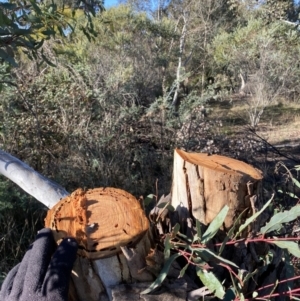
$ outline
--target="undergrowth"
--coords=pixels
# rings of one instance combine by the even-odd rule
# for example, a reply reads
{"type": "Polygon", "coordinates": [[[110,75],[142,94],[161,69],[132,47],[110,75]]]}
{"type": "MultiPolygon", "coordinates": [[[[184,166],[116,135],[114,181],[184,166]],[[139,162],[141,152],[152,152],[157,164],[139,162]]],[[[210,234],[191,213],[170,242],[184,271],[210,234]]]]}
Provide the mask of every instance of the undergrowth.
{"type": "MultiPolygon", "coordinates": [[[[274,205],[274,193],[260,210],[256,211],[252,216],[245,219],[245,211],[241,213],[232,226],[227,232],[223,227],[229,208],[226,204],[206,229],[197,219],[194,229],[194,235],[191,237],[182,233],[178,223],[173,227],[171,233],[165,233],[161,239],[164,246],[164,264],[156,280],[142,294],[147,294],[161,285],[167,276],[171,266],[180,257],[185,259],[180,272],[182,278],[191,266],[204,287],[198,297],[203,300],[207,300],[213,297],[224,300],[271,300],[279,297],[280,300],[291,299],[299,300],[300,290],[298,284],[300,276],[296,274],[294,267],[295,258],[300,258],[300,250],[298,244],[300,237],[296,237],[290,232],[288,236],[284,230],[290,223],[296,223],[300,215],[300,203],[287,210],[278,211],[278,207],[274,205]],[[239,249],[243,249],[248,252],[255,263],[247,266],[247,263],[234,256],[228,256],[227,248],[231,248],[229,252],[234,253],[239,249]],[[266,210],[271,210],[271,218],[257,231],[248,231],[254,229],[253,225],[266,210]],[[225,273],[216,273],[216,267],[221,267],[225,273]],[[224,234],[220,242],[220,228],[224,234]],[[260,252],[263,248],[265,252],[260,252]],[[283,273],[278,273],[279,269],[283,273]]],[[[300,183],[285,166],[290,179],[295,186],[300,190],[300,183]]],[[[168,202],[161,202],[158,206],[171,211],[175,210],[168,202]]],[[[291,197],[299,199],[294,193],[288,193],[291,197]]],[[[294,169],[300,172],[300,164],[294,169]]],[[[156,222],[160,219],[158,214],[156,222]]]]}
{"type": "Polygon", "coordinates": [[[37,230],[43,228],[43,219],[46,211],[44,206],[28,195],[15,185],[8,180],[1,177],[0,184],[0,283],[1,283],[10,269],[22,260],[22,258],[29,246],[34,240],[37,230]]]}

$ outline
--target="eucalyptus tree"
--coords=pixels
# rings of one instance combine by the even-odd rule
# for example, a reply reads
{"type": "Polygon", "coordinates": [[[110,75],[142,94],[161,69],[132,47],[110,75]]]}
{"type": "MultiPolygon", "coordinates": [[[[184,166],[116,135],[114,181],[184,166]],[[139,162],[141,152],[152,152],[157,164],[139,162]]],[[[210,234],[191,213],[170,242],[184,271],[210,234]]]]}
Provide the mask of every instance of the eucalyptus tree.
{"type": "Polygon", "coordinates": [[[71,7],[68,6],[68,2],[66,6],[57,5],[54,1],[39,1],[35,0],[27,2],[11,0],[11,1],[0,3],[0,59],[7,62],[13,66],[17,66],[16,55],[20,49],[27,54],[30,59],[49,61],[44,53],[43,46],[44,42],[57,35],[65,36],[68,31],[73,31],[76,25],[74,15],[79,10],[86,16],[87,20],[86,25],[79,27],[89,38],[96,34],[93,30],[91,15],[95,15],[96,8],[103,8],[102,1],[74,1],[71,7]],[[78,5],[83,2],[82,6],[78,5]]]}
{"type": "MultiPolygon", "coordinates": [[[[135,148],[136,131],[134,127],[141,116],[140,112],[155,92],[160,67],[156,47],[158,37],[169,34],[169,25],[157,26],[144,14],[136,14],[126,8],[106,13],[93,22],[94,30],[98,31],[99,38],[88,40],[82,39],[84,32],[72,32],[64,39],[50,39],[44,43],[51,51],[56,60],[55,69],[43,62],[37,69],[35,60],[31,61],[20,55],[19,60],[19,67],[9,71],[14,80],[14,86],[5,86],[2,92],[0,118],[2,122],[0,142],[2,147],[27,162],[37,170],[63,185],[69,190],[79,187],[116,186],[126,188],[136,194],[140,194],[153,186],[154,171],[157,177],[157,162],[139,145],[135,148]],[[60,57],[55,57],[58,52],[60,57]]],[[[31,188],[22,187],[32,195],[40,191],[41,184],[45,179],[39,176],[20,161],[3,152],[0,157],[2,173],[9,176],[19,185],[27,182],[31,188]]],[[[41,195],[35,197],[51,207],[49,191],[53,189],[48,186],[41,195]]],[[[63,188],[61,196],[58,192],[56,200],[67,193],[63,188]]],[[[76,23],[80,27],[86,20],[82,19],[76,23]]],[[[51,185],[51,181],[46,180],[47,185],[51,185]]]]}
{"type": "MultiPolygon", "coordinates": [[[[156,147],[164,149],[173,141],[161,139],[160,131],[142,133],[139,128],[141,118],[147,108],[161,93],[161,83],[165,51],[173,34],[173,24],[167,20],[157,23],[144,13],[137,13],[127,6],[121,6],[105,11],[92,21],[97,37],[93,40],[84,39],[84,32],[74,31],[64,39],[50,39],[45,45],[49,43],[49,55],[55,59],[56,68],[44,64],[37,68],[35,62],[22,57],[20,68],[12,71],[16,86],[5,87],[2,96],[0,117],[3,125],[1,143],[3,148],[29,163],[36,170],[64,185],[70,191],[80,186],[93,187],[110,185],[124,188],[137,195],[149,190],[154,177],[164,177],[157,172],[166,161],[158,157],[155,152],[148,153],[148,144],[133,143],[146,136],[148,141],[156,147]]],[[[82,19],[76,23],[81,25],[82,19]]]]}
{"type": "Polygon", "coordinates": [[[225,71],[229,71],[234,74],[237,85],[239,75],[242,80],[242,86],[241,93],[246,84],[248,87],[248,95],[247,100],[249,107],[248,113],[251,125],[256,127],[265,108],[279,100],[284,99],[289,100],[299,96],[298,81],[299,75],[298,64],[300,52],[299,33],[296,26],[282,20],[275,20],[270,23],[263,18],[264,14],[259,15],[259,11],[256,11],[244,26],[240,26],[230,33],[222,32],[216,36],[212,45],[215,61],[219,67],[225,71]]]}
{"type": "Polygon", "coordinates": [[[172,76],[175,83],[175,87],[171,105],[178,106],[182,97],[192,90],[197,90],[202,97],[205,93],[207,78],[213,76],[214,70],[212,55],[209,45],[220,29],[230,30],[235,24],[234,17],[234,10],[231,10],[228,1],[221,0],[199,1],[192,1],[170,1],[166,11],[167,17],[173,20],[176,25],[174,30],[177,34],[177,38],[173,39],[171,46],[174,50],[170,54],[169,59],[177,62],[169,65],[169,72],[172,76]]]}

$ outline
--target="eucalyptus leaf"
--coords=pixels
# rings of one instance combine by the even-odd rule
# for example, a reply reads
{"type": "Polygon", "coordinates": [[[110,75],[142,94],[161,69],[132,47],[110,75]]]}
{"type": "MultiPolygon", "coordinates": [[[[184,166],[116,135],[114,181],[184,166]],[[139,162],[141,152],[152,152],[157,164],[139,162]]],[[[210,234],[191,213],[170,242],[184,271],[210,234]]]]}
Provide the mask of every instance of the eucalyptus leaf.
{"type": "Polygon", "coordinates": [[[229,208],[226,204],[222,209],[210,224],[209,226],[203,235],[201,241],[201,243],[205,244],[209,242],[215,235],[223,224],[228,212],[229,208]]]}
{"type": "Polygon", "coordinates": [[[283,223],[286,223],[294,220],[300,216],[300,205],[297,205],[288,210],[275,214],[265,226],[261,228],[260,232],[263,234],[273,231],[279,230],[282,226],[283,223]]]}
{"type": "Polygon", "coordinates": [[[187,264],[181,269],[179,277],[183,277],[189,265],[190,264],[187,264]]]}
{"type": "Polygon", "coordinates": [[[257,212],[245,221],[245,223],[239,227],[239,229],[235,235],[235,239],[245,228],[247,228],[249,224],[253,222],[269,205],[272,201],[274,197],[274,194],[273,194],[269,201],[257,212]]]}
{"type": "Polygon", "coordinates": [[[249,273],[248,272],[243,281],[245,283],[250,279],[256,274],[258,273],[258,269],[255,269],[253,272],[249,273]]]}
{"type": "Polygon", "coordinates": [[[196,220],[196,227],[197,233],[194,237],[193,242],[195,242],[199,240],[200,241],[201,241],[202,233],[201,228],[201,224],[199,220],[197,218],[196,220]]]}
{"type": "Polygon", "coordinates": [[[55,67],[57,66],[53,63],[42,53],[41,55],[44,61],[49,65],[53,67],[55,67]]]}
{"type": "MultiPolygon", "coordinates": [[[[297,199],[300,198],[296,195],[290,192],[285,192],[285,195],[286,194],[293,198],[297,199]]],[[[278,190],[279,193],[284,193],[282,190],[278,190]]]]}
{"type": "Polygon", "coordinates": [[[13,3],[1,2],[0,5],[0,9],[10,10],[14,11],[12,10],[15,10],[17,6],[15,6],[17,5],[13,3]]]}
{"type": "Polygon", "coordinates": [[[42,41],[36,41],[34,46],[34,50],[36,50],[42,47],[43,43],[44,43],[44,39],[40,40],[42,41]]]}
{"type": "Polygon", "coordinates": [[[36,26],[41,24],[41,18],[35,15],[29,14],[30,15],[26,15],[26,19],[30,22],[31,22],[36,26]]]}
{"type": "Polygon", "coordinates": [[[29,0],[34,10],[38,15],[42,14],[42,12],[39,6],[37,5],[35,0],[29,0]]]}
{"type": "Polygon", "coordinates": [[[32,32],[32,30],[31,29],[19,28],[15,30],[14,29],[14,34],[19,35],[24,35],[31,34],[32,32]]]}
{"type": "Polygon", "coordinates": [[[153,201],[154,194],[151,194],[147,195],[147,196],[144,200],[144,206],[146,206],[150,205],[153,201]]]}
{"type": "Polygon", "coordinates": [[[170,243],[171,237],[170,235],[167,235],[164,243],[164,259],[167,260],[170,256],[170,249],[172,248],[172,244],[170,243]]]}
{"type": "Polygon", "coordinates": [[[172,233],[172,237],[175,237],[179,232],[180,228],[180,224],[178,223],[176,223],[173,229],[172,233]]]}
{"type": "Polygon", "coordinates": [[[162,284],[162,283],[166,277],[172,264],[174,260],[180,256],[182,256],[181,255],[177,253],[173,255],[165,262],[163,268],[155,281],[145,290],[140,293],[143,294],[147,294],[149,293],[162,284]]]}
{"type": "Polygon", "coordinates": [[[177,236],[181,238],[187,242],[191,244],[193,243],[193,239],[188,237],[188,236],[183,234],[179,232],[178,231],[177,236]]]}
{"type": "Polygon", "coordinates": [[[41,32],[41,33],[46,36],[50,36],[55,35],[55,31],[51,29],[48,29],[41,32]]]}
{"type": "Polygon", "coordinates": [[[173,206],[169,204],[171,203],[168,202],[165,202],[158,204],[157,207],[163,209],[161,208],[165,209],[170,210],[168,211],[174,212],[175,210],[173,206]]]}
{"type": "Polygon", "coordinates": [[[163,202],[161,203],[160,203],[156,206],[159,208],[165,208],[170,204],[167,202],[163,202]]]}
{"type": "Polygon", "coordinates": [[[225,247],[227,242],[232,238],[233,238],[235,234],[236,228],[240,222],[245,213],[248,209],[247,207],[238,217],[237,220],[236,218],[233,225],[228,232],[226,237],[225,237],[221,246],[219,250],[218,255],[221,255],[225,247]]]}
{"type": "Polygon", "coordinates": [[[239,268],[236,264],[220,256],[219,256],[212,251],[206,248],[196,248],[198,249],[193,249],[194,252],[207,262],[210,261],[223,262],[224,264],[233,266],[237,268],[239,268]]]}
{"type": "Polygon", "coordinates": [[[225,293],[225,292],[222,285],[216,276],[211,272],[197,268],[197,274],[200,279],[205,286],[217,297],[221,299],[224,297],[225,293]]]}
{"type": "Polygon", "coordinates": [[[7,52],[0,48],[0,58],[7,62],[11,64],[12,66],[17,67],[18,65],[12,56],[10,56],[7,52]]]}
{"type": "Polygon", "coordinates": [[[300,257],[300,251],[299,247],[297,243],[292,241],[272,241],[272,243],[283,249],[285,249],[291,253],[293,255],[297,257],[300,257]]]}
{"type": "MultiPolygon", "coordinates": [[[[2,28],[4,27],[0,28],[0,36],[2,35],[6,35],[4,36],[11,34],[11,33],[8,28],[2,28]]],[[[1,25],[1,20],[0,23],[1,25]]]]}
{"type": "Polygon", "coordinates": [[[300,188],[300,182],[296,179],[293,177],[292,180],[295,185],[299,188],[300,188]]]}

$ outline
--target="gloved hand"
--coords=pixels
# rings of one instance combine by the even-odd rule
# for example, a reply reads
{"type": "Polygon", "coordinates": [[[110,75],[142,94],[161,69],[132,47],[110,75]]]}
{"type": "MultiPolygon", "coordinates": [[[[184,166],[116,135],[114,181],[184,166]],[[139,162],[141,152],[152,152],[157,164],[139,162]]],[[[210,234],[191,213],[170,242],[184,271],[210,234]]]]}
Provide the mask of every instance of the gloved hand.
{"type": "Polygon", "coordinates": [[[68,300],[68,293],[69,283],[72,267],[75,260],[78,246],[74,238],[65,238],[57,248],[50,229],[42,229],[38,234],[35,241],[26,253],[21,263],[14,267],[8,274],[3,283],[0,293],[0,301],[64,301],[68,300]]]}

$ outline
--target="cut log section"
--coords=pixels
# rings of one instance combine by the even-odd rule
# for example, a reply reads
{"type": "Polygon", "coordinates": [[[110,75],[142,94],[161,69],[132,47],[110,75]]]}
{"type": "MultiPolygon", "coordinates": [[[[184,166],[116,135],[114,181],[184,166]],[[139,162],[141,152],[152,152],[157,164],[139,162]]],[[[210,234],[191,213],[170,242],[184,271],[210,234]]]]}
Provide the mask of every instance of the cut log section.
{"type": "Polygon", "coordinates": [[[121,247],[133,247],[144,235],[148,231],[149,223],[138,201],[130,194],[120,189],[110,188],[98,188],[85,191],[79,189],[63,199],[50,210],[48,212],[45,221],[45,226],[49,228],[53,229],[54,238],[58,241],[65,237],[71,236],[76,238],[79,245],[79,249],[78,254],[89,259],[97,259],[112,256],[121,252],[121,247]]]}
{"type": "Polygon", "coordinates": [[[202,223],[206,225],[210,223],[225,205],[229,205],[229,211],[225,221],[225,227],[228,228],[232,226],[236,217],[246,208],[255,208],[254,204],[256,199],[260,192],[262,176],[261,171],[243,162],[231,158],[218,155],[211,155],[204,153],[188,153],[177,148],[174,153],[174,159],[173,180],[171,192],[171,204],[178,213],[180,221],[185,221],[190,217],[198,219],[202,223]]]}
{"type": "Polygon", "coordinates": [[[121,283],[129,283],[133,281],[152,281],[153,277],[146,269],[146,258],[152,246],[148,220],[139,202],[135,197],[123,190],[114,188],[98,188],[85,191],[78,189],[58,202],[47,214],[44,226],[52,229],[55,240],[59,243],[64,238],[70,236],[75,237],[79,245],[78,256],[73,268],[69,299],[79,301],[106,301],[111,298],[111,288],[121,283]]]}

